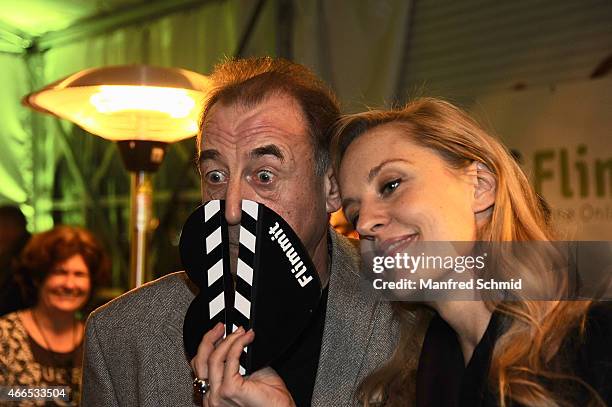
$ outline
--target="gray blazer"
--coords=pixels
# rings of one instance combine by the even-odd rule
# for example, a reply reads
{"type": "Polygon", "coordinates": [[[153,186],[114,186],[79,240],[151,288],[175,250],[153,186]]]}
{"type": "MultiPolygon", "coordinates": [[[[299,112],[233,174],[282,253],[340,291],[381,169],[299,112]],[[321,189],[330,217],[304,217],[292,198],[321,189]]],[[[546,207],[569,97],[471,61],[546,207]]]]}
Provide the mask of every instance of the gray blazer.
{"type": "MultiPolygon", "coordinates": [[[[87,322],[83,371],[82,406],[196,406],[192,384],[193,376],[183,348],[182,329],[184,316],[197,291],[184,272],[176,272],[120,296],[92,313],[87,322]]],[[[353,393],[364,376],[390,357],[395,347],[398,336],[398,326],[394,320],[388,303],[380,302],[359,288],[359,253],[350,241],[330,231],[332,247],[328,301],[320,358],[312,402],[312,406],[348,406],[354,404],[353,393]]]]}

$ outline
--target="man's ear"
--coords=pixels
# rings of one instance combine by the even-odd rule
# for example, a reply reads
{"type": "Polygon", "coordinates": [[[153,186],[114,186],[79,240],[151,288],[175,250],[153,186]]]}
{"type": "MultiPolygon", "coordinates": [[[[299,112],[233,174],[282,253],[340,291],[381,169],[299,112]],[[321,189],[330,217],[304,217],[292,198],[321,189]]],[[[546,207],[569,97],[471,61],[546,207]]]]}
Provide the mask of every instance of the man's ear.
{"type": "Polygon", "coordinates": [[[471,165],[474,165],[476,170],[475,188],[474,193],[473,210],[475,215],[483,215],[495,204],[496,190],[497,184],[495,175],[492,172],[485,164],[479,162],[475,162],[471,165]]]}
{"type": "Polygon", "coordinates": [[[333,170],[330,166],[327,170],[324,176],[324,189],[326,197],[326,209],[327,213],[332,213],[336,211],[340,208],[341,204],[341,200],[338,182],[337,181],[333,170]]]}

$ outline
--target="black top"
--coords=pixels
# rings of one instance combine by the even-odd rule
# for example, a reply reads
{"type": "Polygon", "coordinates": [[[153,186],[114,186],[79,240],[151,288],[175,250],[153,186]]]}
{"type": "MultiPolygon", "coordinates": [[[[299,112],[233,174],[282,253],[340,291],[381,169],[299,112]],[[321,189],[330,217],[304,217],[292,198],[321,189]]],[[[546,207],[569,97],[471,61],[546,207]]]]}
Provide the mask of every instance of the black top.
{"type": "Polygon", "coordinates": [[[322,342],[329,287],[328,285],[322,292],[321,300],[313,316],[308,325],[295,343],[286,352],[287,358],[281,358],[282,364],[272,365],[283,380],[291,394],[295,402],[297,407],[310,407],[315,382],[322,342]]]}
{"type": "MultiPolygon", "coordinates": [[[[504,329],[505,316],[495,311],[481,340],[476,347],[469,363],[465,366],[463,354],[455,332],[438,314],[432,319],[425,337],[417,371],[416,406],[460,407],[497,406],[498,402],[488,385],[487,381],[492,352],[496,341],[504,329]]],[[[609,406],[612,402],[612,303],[599,303],[592,306],[588,313],[585,335],[580,336],[578,326],[571,330],[551,364],[581,379],[592,387],[609,406]]],[[[549,384],[543,383],[552,393],[564,395],[572,405],[585,405],[591,396],[585,388],[574,381],[556,381],[549,384]]]]}
{"type": "Polygon", "coordinates": [[[74,389],[79,385],[80,379],[80,369],[76,370],[73,368],[82,366],[83,344],[81,343],[73,350],[69,352],[63,353],[56,352],[46,349],[41,346],[28,335],[28,340],[34,361],[40,365],[44,382],[49,386],[69,386],[74,389]]]}

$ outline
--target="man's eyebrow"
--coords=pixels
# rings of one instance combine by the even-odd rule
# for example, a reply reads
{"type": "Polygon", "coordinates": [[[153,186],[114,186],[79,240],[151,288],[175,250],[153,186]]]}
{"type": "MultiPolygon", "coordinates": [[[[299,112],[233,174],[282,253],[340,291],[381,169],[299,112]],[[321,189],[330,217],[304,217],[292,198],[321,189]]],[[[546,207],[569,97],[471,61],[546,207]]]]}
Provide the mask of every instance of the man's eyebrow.
{"type": "Polygon", "coordinates": [[[285,158],[282,152],[278,146],[271,144],[263,146],[253,149],[249,154],[249,158],[254,159],[259,158],[266,155],[271,155],[277,158],[282,162],[284,162],[285,158]]]}
{"type": "Polygon", "coordinates": [[[413,164],[412,161],[405,159],[401,159],[397,158],[399,159],[392,159],[386,160],[374,167],[369,171],[367,179],[368,179],[368,183],[372,182],[372,180],[376,177],[383,167],[389,164],[396,162],[402,162],[410,164],[413,164]]]}
{"type": "Polygon", "coordinates": [[[214,160],[219,158],[220,154],[217,150],[213,149],[209,149],[205,150],[199,152],[198,162],[200,165],[203,161],[208,160],[214,160]]]}

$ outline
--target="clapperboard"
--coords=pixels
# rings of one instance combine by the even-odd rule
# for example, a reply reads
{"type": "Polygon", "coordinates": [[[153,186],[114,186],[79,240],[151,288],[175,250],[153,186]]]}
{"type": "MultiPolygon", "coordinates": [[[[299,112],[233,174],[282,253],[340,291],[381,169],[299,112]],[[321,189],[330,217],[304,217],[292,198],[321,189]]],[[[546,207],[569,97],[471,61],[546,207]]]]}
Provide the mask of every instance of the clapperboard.
{"type": "Polygon", "coordinates": [[[247,200],[242,200],[242,213],[239,234],[239,246],[235,280],[231,273],[228,226],[224,214],[225,202],[221,200],[212,200],[200,206],[189,216],[183,228],[180,241],[180,251],[182,262],[190,279],[199,286],[200,291],[191,304],[185,317],[183,335],[186,352],[190,359],[195,356],[202,336],[219,322],[225,323],[227,336],[240,326],[255,330],[255,340],[243,352],[240,359],[240,374],[249,374],[263,367],[282,362],[286,351],[296,340],[306,327],[318,304],[321,294],[321,283],[313,263],[298,236],[283,218],[262,204],[247,200]]]}

